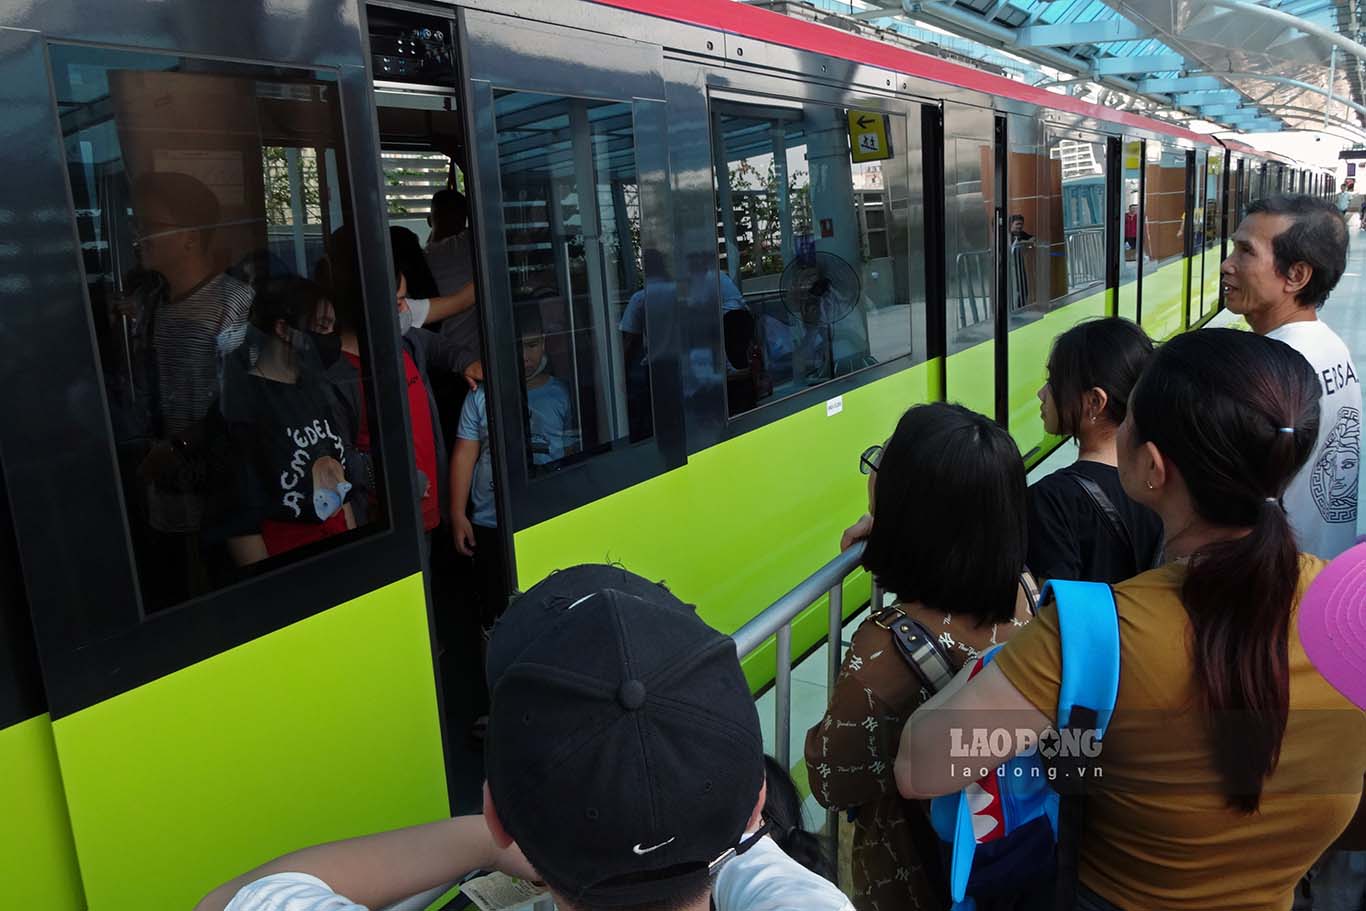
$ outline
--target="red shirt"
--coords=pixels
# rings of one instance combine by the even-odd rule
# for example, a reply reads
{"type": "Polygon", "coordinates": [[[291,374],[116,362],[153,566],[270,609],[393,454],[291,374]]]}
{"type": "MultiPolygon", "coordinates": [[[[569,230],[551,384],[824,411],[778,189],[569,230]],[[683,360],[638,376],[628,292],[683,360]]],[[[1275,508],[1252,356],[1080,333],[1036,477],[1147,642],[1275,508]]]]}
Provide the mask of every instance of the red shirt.
{"type": "Polygon", "coordinates": [[[414,360],[405,348],[403,352],[410,419],[410,428],[415,454],[416,465],[421,475],[425,476],[427,489],[418,491],[424,529],[430,531],[440,523],[440,506],[437,495],[438,483],[438,470],[432,419],[427,390],[414,360]]]}
{"type": "Polygon", "coordinates": [[[323,523],[296,522],[265,519],[261,521],[260,531],[269,555],[274,556],[346,532],[347,528],[344,512],[340,510],[323,523]]]}
{"type": "MultiPolygon", "coordinates": [[[[437,495],[438,482],[435,443],[427,390],[413,358],[405,348],[403,353],[410,419],[410,433],[414,445],[416,466],[427,479],[427,491],[418,490],[424,529],[429,531],[440,524],[440,506],[437,495]]],[[[364,386],[359,385],[360,412],[356,438],[357,449],[370,452],[370,437],[365,403],[364,386]]],[[[359,357],[348,352],[343,352],[351,365],[360,373],[361,362],[359,357]]]]}

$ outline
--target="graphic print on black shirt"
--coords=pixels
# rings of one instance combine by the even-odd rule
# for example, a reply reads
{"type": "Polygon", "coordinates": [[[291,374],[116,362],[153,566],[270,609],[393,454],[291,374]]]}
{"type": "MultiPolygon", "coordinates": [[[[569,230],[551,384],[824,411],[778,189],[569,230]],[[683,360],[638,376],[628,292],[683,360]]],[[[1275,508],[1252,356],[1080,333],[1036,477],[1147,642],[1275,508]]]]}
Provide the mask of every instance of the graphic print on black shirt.
{"type": "Polygon", "coordinates": [[[338,486],[344,478],[345,443],[338,433],[332,398],[317,384],[309,382],[285,383],[250,374],[243,377],[244,395],[235,400],[234,413],[229,418],[238,450],[248,464],[243,501],[256,518],[313,523],[321,522],[340,509],[351,486],[338,486]]]}
{"type": "Polygon", "coordinates": [[[1028,568],[1039,578],[1117,583],[1153,567],[1162,547],[1162,523],[1156,514],[1131,500],[1124,492],[1115,467],[1090,461],[1078,461],[1037,481],[1029,490],[1028,568]],[[1072,474],[1078,474],[1095,482],[1118,511],[1132,543],[1125,542],[1072,474]]]}

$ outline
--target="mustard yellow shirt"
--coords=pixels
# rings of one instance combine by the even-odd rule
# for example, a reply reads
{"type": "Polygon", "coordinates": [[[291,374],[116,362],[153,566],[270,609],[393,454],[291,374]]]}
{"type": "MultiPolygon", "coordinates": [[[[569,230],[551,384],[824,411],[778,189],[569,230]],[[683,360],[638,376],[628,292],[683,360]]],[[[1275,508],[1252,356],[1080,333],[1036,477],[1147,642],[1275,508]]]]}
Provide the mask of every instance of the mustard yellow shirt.
{"type": "MultiPolygon", "coordinates": [[[[1333,689],[1311,665],[1300,644],[1295,615],[1289,631],[1290,711],[1277,768],[1265,782],[1259,812],[1246,816],[1226,807],[1198,701],[1189,621],[1178,595],[1186,567],[1172,563],[1114,586],[1120,629],[1121,670],[1116,709],[1098,760],[1101,775],[1087,803],[1079,875],[1083,885],[1129,911],[1290,909],[1296,881],[1345,828],[1358,806],[1366,767],[1366,715],[1333,689]]],[[[1061,666],[1057,610],[1050,605],[998,653],[995,663],[1021,694],[1048,717],[1055,718],[1061,666]]],[[[1325,562],[1303,554],[1296,602],[1325,562]]]]}

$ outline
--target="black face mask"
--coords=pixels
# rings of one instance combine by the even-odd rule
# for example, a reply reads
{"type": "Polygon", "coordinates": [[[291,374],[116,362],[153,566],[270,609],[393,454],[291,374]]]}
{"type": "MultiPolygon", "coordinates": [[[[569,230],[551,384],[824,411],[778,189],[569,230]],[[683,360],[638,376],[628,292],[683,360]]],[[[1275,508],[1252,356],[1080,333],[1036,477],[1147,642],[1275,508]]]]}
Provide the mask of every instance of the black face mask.
{"type": "Polygon", "coordinates": [[[340,333],[332,333],[324,334],[309,332],[308,336],[312,340],[324,370],[330,368],[341,356],[342,351],[340,333]]]}

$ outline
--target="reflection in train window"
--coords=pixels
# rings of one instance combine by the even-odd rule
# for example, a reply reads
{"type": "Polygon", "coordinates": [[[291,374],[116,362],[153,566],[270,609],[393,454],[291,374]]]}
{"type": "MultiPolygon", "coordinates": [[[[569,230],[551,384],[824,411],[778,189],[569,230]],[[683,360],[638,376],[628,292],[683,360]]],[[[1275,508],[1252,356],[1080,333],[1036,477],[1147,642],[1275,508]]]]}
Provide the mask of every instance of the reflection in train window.
{"type": "Polygon", "coordinates": [[[349,227],[336,85],[326,74],[56,45],[52,46],[53,75],[91,305],[144,608],[161,610],[273,565],[283,554],[309,554],[356,527],[382,521],[381,495],[372,472],[359,358],[361,325],[352,258],[341,253],[349,227]]]}
{"type": "Polygon", "coordinates": [[[504,225],[517,339],[516,361],[522,368],[526,460],[532,475],[547,472],[576,455],[607,451],[617,442],[644,440],[652,435],[651,386],[646,350],[645,301],[640,242],[641,218],[636,171],[633,115],[631,103],[587,100],[525,92],[500,92],[494,97],[504,225]]]}
{"type": "Polygon", "coordinates": [[[917,295],[907,268],[907,155],[898,138],[906,135],[903,117],[885,114],[886,158],[854,162],[849,143],[849,114],[845,109],[814,104],[777,106],[715,100],[712,107],[719,262],[708,255],[688,264],[689,286],[709,295],[719,288],[728,409],[733,416],[847,374],[912,353],[913,324],[923,336],[923,287],[917,295]]]}
{"type": "Polygon", "coordinates": [[[1105,143],[1049,134],[1050,192],[1052,196],[1040,237],[1041,255],[1047,258],[1048,299],[1056,304],[1074,299],[1071,295],[1099,289],[1105,281],[1106,148],[1105,143]]]}
{"type": "Polygon", "coordinates": [[[1146,204],[1145,208],[1144,245],[1145,273],[1152,273],[1163,264],[1184,255],[1186,156],[1186,150],[1149,140],[1147,144],[1147,161],[1145,181],[1146,204]]]}
{"type": "Polygon", "coordinates": [[[1137,280],[1140,257],[1141,235],[1139,228],[1141,207],[1141,171],[1143,156],[1143,143],[1139,140],[1125,140],[1121,148],[1122,172],[1121,195],[1122,230],[1115,242],[1122,245],[1119,258],[1120,265],[1117,315],[1133,320],[1137,320],[1137,307],[1138,293],[1137,280]]]}

